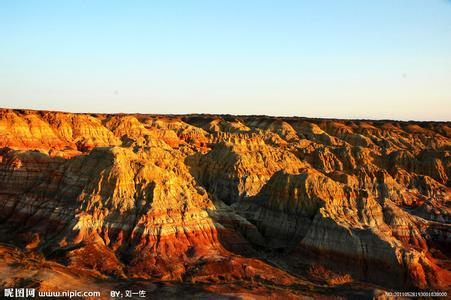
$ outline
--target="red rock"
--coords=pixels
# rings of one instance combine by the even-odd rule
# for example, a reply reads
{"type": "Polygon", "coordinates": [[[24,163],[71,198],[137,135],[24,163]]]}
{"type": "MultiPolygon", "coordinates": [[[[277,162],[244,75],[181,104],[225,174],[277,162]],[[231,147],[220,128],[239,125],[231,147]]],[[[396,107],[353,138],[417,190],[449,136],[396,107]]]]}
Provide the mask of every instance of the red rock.
{"type": "Polygon", "coordinates": [[[94,115],[0,109],[0,230],[5,233],[2,240],[43,254],[50,260],[64,264],[65,271],[79,269],[99,278],[128,282],[130,278],[162,282],[176,280],[202,285],[213,281],[211,290],[220,291],[220,284],[243,290],[246,283],[263,295],[269,291],[264,285],[276,285],[280,296],[297,287],[306,293],[305,282],[313,286],[320,276],[330,285],[366,286],[377,285],[385,288],[448,289],[450,284],[449,250],[450,228],[449,221],[450,123],[416,122],[316,120],[296,118],[205,116],[94,115]],[[321,265],[318,272],[308,272],[310,265],[321,265]]]}

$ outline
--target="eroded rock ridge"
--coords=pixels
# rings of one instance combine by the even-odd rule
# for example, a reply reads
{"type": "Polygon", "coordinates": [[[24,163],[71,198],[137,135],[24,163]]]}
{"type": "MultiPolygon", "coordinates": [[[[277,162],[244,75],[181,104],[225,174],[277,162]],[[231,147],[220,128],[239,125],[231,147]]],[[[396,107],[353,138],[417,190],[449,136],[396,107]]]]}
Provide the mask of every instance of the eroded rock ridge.
{"type": "Polygon", "coordinates": [[[309,267],[316,265],[348,275],[353,280],[389,288],[448,289],[450,284],[450,187],[451,173],[450,144],[451,126],[449,122],[410,122],[355,120],[335,120],[254,116],[185,115],[181,116],[86,114],[4,109],[0,111],[0,217],[3,240],[73,268],[88,269],[108,278],[166,280],[201,282],[259,281],[293,287],[303,278],[309,278],[309,267]]]}

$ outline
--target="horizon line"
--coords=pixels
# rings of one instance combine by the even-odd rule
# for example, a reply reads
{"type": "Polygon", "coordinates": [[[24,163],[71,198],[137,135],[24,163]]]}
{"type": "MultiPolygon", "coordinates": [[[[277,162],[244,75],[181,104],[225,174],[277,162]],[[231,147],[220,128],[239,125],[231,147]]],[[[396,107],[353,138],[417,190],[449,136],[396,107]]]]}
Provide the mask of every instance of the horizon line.
{"type": "Polygon", "coordinates": [[[58,113],[68,114],[103,115],[138,115],[174,117],[194,116],[205,117],[222,117],[226,116],[235,117],[252,117],[256,118],[260,117],[276,119],[297,119],[320,120],[347,121],[361,121],[384,122],[401,122],[408,123],[412,122],[425,123],[451,123],[451,120],[431,120],[399,119],[385,119],[357,118],[324,117],[314,117],[295,115],[287,116],[289,115],[277,115],[255,114],[244,114],[222,113],[199,112],[181,113],[164,113],[130,112],[79,112],[60,110],[42,109],[22,108],[0,107],[0,111],[22,111],[58,113]]]}

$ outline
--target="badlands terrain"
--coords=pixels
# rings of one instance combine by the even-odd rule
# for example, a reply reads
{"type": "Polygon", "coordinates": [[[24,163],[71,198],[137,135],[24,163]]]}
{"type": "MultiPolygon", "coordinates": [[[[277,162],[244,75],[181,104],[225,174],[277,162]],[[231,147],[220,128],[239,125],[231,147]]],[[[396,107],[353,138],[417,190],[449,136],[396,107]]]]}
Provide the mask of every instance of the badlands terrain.
{"type": "Polygon", "coordinates": [[[287,117],[211,115],[83,114],[41,111],[0,109],[0,287],[33,287],[43,290],[99,290],[106,299],[110,290],[143,289],[153,298],[252,299],[256,298],[295,299],[303,296],[376,298],[384,296],[384,291],[448,291],[451,283],[450,243],[451,123],[315,119],[287,117]]]}

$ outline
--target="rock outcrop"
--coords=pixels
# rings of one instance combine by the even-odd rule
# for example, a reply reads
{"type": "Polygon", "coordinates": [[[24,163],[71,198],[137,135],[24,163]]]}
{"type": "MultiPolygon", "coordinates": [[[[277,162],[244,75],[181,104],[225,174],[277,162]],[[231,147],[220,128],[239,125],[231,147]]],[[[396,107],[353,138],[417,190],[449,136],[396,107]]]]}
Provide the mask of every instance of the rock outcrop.
{"type": "Polygon", "coordinates": [[[451,128],[449,122],[413,122],[287,118],[259,116],[235,116],[191,115],[179,116],[82,114],[4,109],[0,112],[0,227],[3,241],[32,253],[38,253],[65,268],[89,271],[100,277],[126,281],[132,279],[156,282],[177,281],[201,284],[207,282],[224,285],[233,282],[246,282],[255,287],[271,284],[278,287],[271,290],[281,295],[320,294],[328,291],[307,292],[303,287],[308,282],[314,287],[320,275],[311,276],[308,270],[330,270],[323,274],[342,273],[352,291],[352,283],[375,285],[388,289],[448,289],[451,282],[450,251],[451,228],[450,224],[451,128]]]}

